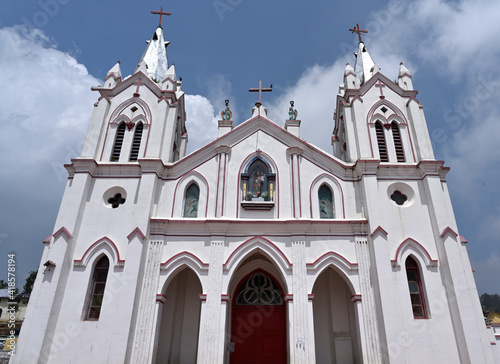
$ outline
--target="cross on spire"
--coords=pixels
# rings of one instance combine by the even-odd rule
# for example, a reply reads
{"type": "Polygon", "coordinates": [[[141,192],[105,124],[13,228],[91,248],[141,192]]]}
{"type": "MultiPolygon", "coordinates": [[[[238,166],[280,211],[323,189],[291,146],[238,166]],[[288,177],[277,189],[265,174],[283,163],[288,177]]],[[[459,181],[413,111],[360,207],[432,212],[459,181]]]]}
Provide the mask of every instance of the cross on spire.
{"type": "Polygon", "coordinates": [[[161,5],[160,11],[151,11],[152,14],[160,15],[159,21],[159,25],[161,28],[162,16],[163,15],[171,15],[171,12],[163,12],[163,8],[161,5]]]}
{"type": "Polygon", "coordinates": [[[349,30],[353,33],[358,33],[359,38],[359,42],[362,42],[361,33],[368,33],[368,30],[366,30],[360,29],[359,24],[358,22],[355,28],[349,28],[349,30]]]}
{"type": "Polygon", "coordinates": [[[262,86],[262,82],[263,81],[259,80],[259,87],[257,88],[251,88],[250,87],[249,92],[259,92],[259,98],[258,102],[261,106],[262,102],[262,92],[271,92],[272,90],[272,83],[271,86],[268,88],[263,88],[262,86]]]}

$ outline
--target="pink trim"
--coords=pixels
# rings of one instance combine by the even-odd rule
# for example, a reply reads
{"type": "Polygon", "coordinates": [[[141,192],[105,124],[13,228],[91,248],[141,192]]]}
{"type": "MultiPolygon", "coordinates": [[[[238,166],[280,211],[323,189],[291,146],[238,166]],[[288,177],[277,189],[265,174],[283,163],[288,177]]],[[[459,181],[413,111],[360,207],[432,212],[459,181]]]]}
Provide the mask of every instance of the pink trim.
{"type": "Polygon", "coordinates": [[[67,238],[70,239],[73,237],[71,233],[63,226],[64,227],[62,227],[54,233],[51,235],[55,238],[53,239],[57,239],[59,235],[63,234],[66,235],[67,238]]]}
{"type": "Polygon", "coordinates": [[[301,182],[300,165],[300,155],[297,155],[297,161],[296,159],[297,165],[297,169],[298,185],[299,203],[299,213],[300,218],[302,218],[302,214],[301,199],[301,187],[300,180],[301,182]]]}
{"type": "Polygon", "coordinates": [[[292,203],[293,213],[293,217],[296,218],[295,198],[295,181],[294,164],[294,160],[295,154],[291,154],[290,156],[291,160],[291,172],[292,192],[292,203]]]}
{"type": "Polygon", "coordinates": [[[460,242],[465,244],[468,243],[468,240],[464,237],[461,235],[460,236],[460,242]]]}
{"type": "Polygon", "coordinates": [[[146,237],[144,233],[143,233],[139,227],[136,227],[127,237],[128,240],[132,240],[130,239],[136,234],[138,234],[143,240],[147,238],[146,237]]]}
{"type": "Polygon", "coordinates": [[[161,294],[157,294],[156,297],[156,302],[158,302],[162,304],[164,304],[166,302],[167,298],[165,295],[161,294]]]}
{"type": "MultiPolygon", "coordinates": [[[[185,179],[189,178],[190,174],[195,175],[196,175],[201,179],[204,181],[206,188],[207,192],[206,195],[206,199],[205,217],[206,219],[208,210],[209,194],[209,185],[205,177],[200,173],[192,169],[177,178],[175,178],[179,180],[174,190],[174,196],[173,200],[172,207],[171,217],[174,217],[175,200],[176,200],[177,193],[177,189],[180,183],[182,183],[185,179]]],[[[205,161],[206,162],[209,160],[205,161]]]]}
{"type": "Polygon", "coordinates": [[[308,294],[308,299],[309,301],[313,301],[314,297],[315,299],[315,294],[308,294]]]}
{"type": "Polygon", "coordinates": [[[413,77],[408,73],[406,72],[398,76],[398,80],[400,78],[407,77],[411,79],[413,77]]]}
{"type": "Polygon", "coordinates": [[[217,181],[216,190],[215,207],[214,216],[216,217],[220,217],[217,215],[218,205],[217,207],[218,199],[218,195],[220,187],[220,174],[222,154],[219,154],[217,169],[217,181]]]}
{"type": "Polygon", "coordinates": [[[286,302],[294,301],[293,300],[293,294],[286,294],[284,298],[286,302]]]}
{"type": "Polygon", "coordinates": [[[331,251],[324,254],[311,263],[306,263],[307,268],[308,267],[311,267],[317,265],[319,261],[324,260],[328,257],[331,256],[332,256],[340,258],[343,262],[352,267],[357,267],[358,265],[358,263],[353,263],[351,262],[343,256],[342,255],[332,251],[331,251]]]}
{"type": "Polygon", "coordinates": [[[357,302],[361,302],[362,300],[362,295],[360,294],[354,294],[356,295],[352,295],[350,298],[353,303],[357,302]]]}
{"type": "Polygon", "coordinates": [[[224,167],[223,178],[222,197],[222,205],[221,216],[224,216],[225,196],[225,192],[226,176],[227,158],[227,154],[226,153],[222,153],[224,154],[224,167]]]}
{"type": "MultiPolygon", "coordinates": [[[[492,341],[489,343],[492,345],[497,345],[496,342],[492,341]]],[[[495,337],[497,336],[496,334],[495,337]]]]}
{"type": "Polygon", "coordinates": [[[257,240],[260,240],[265,242],[272,246],[284,259],[287,263],[290,268],[292,265],[286,256],[280,248],[269,240],[259,235],[258,235],[248,239],[235,249],[229,256],[223,265],[223,266],[225,270],[227,266],[232,257],[245,246],[257,240]]]}
{"type": "Polygon", "coordinates": [[[50,235],[46,237],[43,241],[44,244],[46,244],[50,243],[53,236],[54,235],[50,235]]]}
{"type": "Polygon", "coordinates": [[[410,243],[413,243],[420,247],[430,262],[430,265],[437,265],[438,261],[439,260],[432,259],[430,255],[426,249],[419,243],[415,240],[411,238],[407,238],[401,243],[396,251],[396,252],[395,256],[393,260],[391,260],[392,265],[394,266],[398,264],[397,259],[400,252],[404,247],[410,243]]]}
{"type": "Polygon", "coordinates": [[[113,72],[109,73],[108,73],[104,80],[106,81],[107,80],[111,77],[116,81],[117,80],[121,80],[121,78],[123,77],[119,76],[113,72]]]}
{"type": "Polygon", "coordinates": [[[164,267],[168,265],[171,261],[180,256],[185,255],[191,256],[193,258],[198,261],[200,265],[204,268],[208,268],[210,264],[206,263],[205,263],[199,258],[195,255],[187,251],[183,251],[173,256],[169,259],[166,261],[160,264],[161,267],[164,267]]]}
{"type": "Polygon", "coordinates": [[[379,226],[371,233],[370,237],[373,238],[377,233],[381,233],[385,235],[387,238],[388,234],[381,226],[379,226]]]}
{"type": "Polygon", "coordinates": [[[448,225],[442,232],[440,235],[440,238],[444,238],[448,233],[452,235],[455,239],[458,235],[453,229],[451,229],[448,225]]]}
{"type": "Polygon", "coordinates": [[[117,259],[117,264],[122,264],[126,261],[120,258],[119,249],[118,251],[117,247],[113,241],[106,236],[103,237],[95,242],[86,250],[82,256],[82,258],[78,260],[74,260],[74,263],[79,264],[83,263],[83,260],[93,247],[102,242],[107,242],[115,252],[117,259]]]}
{"type": "Polygon", "coordinates": [[[207,295],[205,294],[199,294],[199,297],[202,302],[205,302],[207,298],[207,295]]]}
{"type": "Polygon", "coordinates": [[[230,295],[228,294],[222,294],[221,297],[221,302],[230,302],[230,295]]]}
{"type": "Polygon", "coordinates": [[[320,178],[327,177],[332,178],[333,180],[337,185],[340,190],[341,194],[342,212],[342,218],[345,219],[345,213],[344,198],[342,186],[340,184],[337,180],[336,176],[332,175],[334,174],[323,173],[322,174],[316,177],[313,181],[310,186],[310,190],[309,194],[310,200],[310,209],[311,219],[313,218],[312,203],[312,190],[315,185],[320,178]]]}

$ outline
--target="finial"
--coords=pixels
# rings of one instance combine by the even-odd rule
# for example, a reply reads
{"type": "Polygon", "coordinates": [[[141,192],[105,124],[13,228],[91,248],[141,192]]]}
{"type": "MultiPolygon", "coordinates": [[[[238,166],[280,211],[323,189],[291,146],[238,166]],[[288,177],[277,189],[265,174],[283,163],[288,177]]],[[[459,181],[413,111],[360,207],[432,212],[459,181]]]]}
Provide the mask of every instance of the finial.
{"type": "Polygon", "coordinates": [[[296,120],[298,115],[298,114],[297,110],[293,108],[294,106],[294,100],[290,101],[290,105],[288,113],[289,117],[288,120],[296,120]]]}
{"type": "Polygon", "coordinates": [[[119,64],[121,64],[121,61],[119,60],[116,62],[119,64]]]}
{"type": "Polygon", "coordinates": [[[160,11],[151,11],[152,14],[160,15],[159,22],[159,27],[161,27],[162,15],[171,15],[171,12],[163,12],[163,8],[161,5],[160,11]]]}
{"type": "Polygon", "coordinates": [[[225,110],[221,112],[222,121],[223,120],[231,120],[232,116],[232,112],[230,110],[228,104],[229,106],[229,99],[226,99],[225,102],[225,106],[226,106],[225,110]]]}
{"type": "Polygon", "coordinates": [[[362,42],[361,33],[368,33],[368,30],[364,30],[360,29],[359,24],[358,22],[356,26],[357,27],[351,28],[348,29],[353,33],[358,33],[359,38],[359,42],[362,42]]]}

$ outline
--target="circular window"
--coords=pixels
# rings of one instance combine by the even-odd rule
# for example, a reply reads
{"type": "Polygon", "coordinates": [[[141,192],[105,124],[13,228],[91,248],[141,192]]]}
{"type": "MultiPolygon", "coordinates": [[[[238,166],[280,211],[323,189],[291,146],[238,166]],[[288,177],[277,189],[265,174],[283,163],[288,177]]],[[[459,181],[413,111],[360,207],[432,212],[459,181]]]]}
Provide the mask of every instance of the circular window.
{"type": "Polygon", "coordinates": [[[121,187],[116,186],[109,189],[104,193],[103,197],[103,201],[106,207],[115,209],[119,207],[125,203],[127,198],[127,194],[125,190],[121,187]]]}
{"type": "Polygon", "coordinates": [[[388,196],[392,203],[400,207],[408,207],[412,205],[414,201],[414,192],[412,188],[408,185],[404,183],[398,182],[390,185],[387,191],[388,196]]]}

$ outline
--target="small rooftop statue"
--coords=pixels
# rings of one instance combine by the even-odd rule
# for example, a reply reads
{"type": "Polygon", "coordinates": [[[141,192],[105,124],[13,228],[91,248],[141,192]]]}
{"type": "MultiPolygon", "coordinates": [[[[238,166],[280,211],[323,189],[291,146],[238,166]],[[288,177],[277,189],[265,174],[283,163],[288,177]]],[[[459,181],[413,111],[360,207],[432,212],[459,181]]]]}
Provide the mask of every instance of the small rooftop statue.
{"type": "Polygon", "coordinates": [[[226,109],[223,111],[221,113],[222,120],[231,120],[232,116],[232,110],[231,112],[228,106],[229,102],[229,101],[227,98],[225,101],[226,109]]]}
{"type": "Polygon", "coordinates": [[[290,106],[288,114],[289,116],[288,120],[296,120],[297,118],[298,113],[296,109],[292,108],[294,107],[294,101],[290,101],[290,106]]]}

